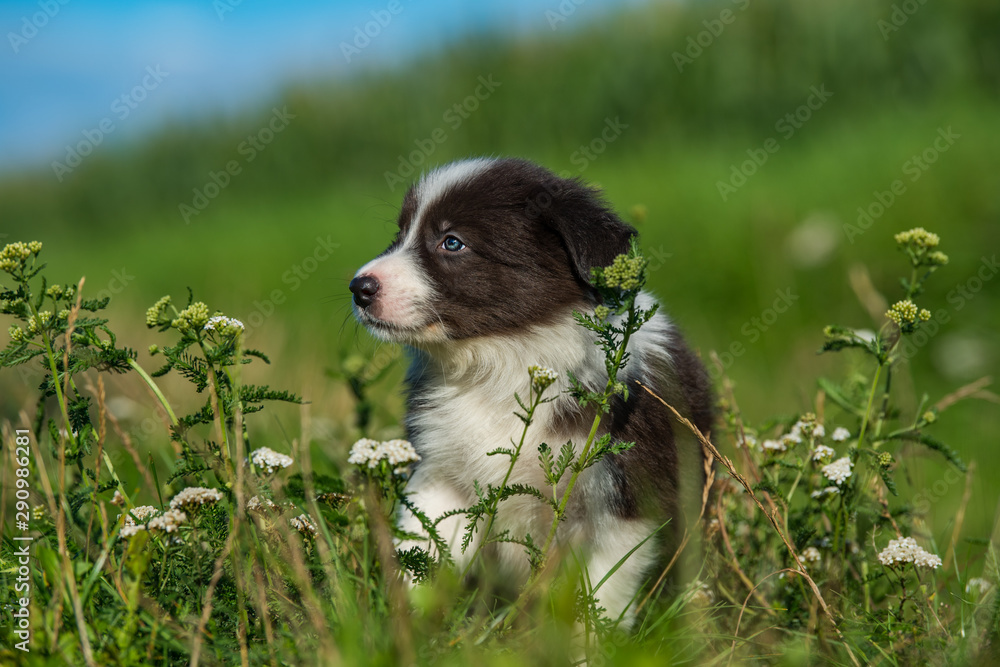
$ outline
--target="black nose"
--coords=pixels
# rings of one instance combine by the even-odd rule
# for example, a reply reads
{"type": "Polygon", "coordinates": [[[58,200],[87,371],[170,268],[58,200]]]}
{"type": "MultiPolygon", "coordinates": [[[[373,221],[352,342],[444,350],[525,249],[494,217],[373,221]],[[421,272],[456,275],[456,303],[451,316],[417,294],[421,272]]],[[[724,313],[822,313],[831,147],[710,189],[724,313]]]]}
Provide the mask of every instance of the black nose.
{"type": "Polygon", "coordinates": [[[365,275],[353,279],[349,285],[350,290],[354,296],[354,302],[361,307],[367,307],[373,303],[380,287],[378,280],[371,276],[365,275]]]}

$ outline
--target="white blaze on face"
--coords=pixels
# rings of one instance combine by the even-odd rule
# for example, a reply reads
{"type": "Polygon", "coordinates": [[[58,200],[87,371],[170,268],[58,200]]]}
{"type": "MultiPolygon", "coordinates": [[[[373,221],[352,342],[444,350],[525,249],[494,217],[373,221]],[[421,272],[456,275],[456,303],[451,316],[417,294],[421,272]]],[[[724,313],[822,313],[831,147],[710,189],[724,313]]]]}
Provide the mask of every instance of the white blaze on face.
{"type": "Polygon", "coordinates": [[[474,159],[451,164],[426,174],[416,187],[417,208],[402,244],[387,254],[373,260],[359,270],[354,277],[371,276],[380,285],[374,302],[366,308],[355,308],[360,320],[371,328],[375,334],[388,340],[411,343],[440,341],[448,337],[433,308],[435,293],[432,281],[417,259],[416,247],[421,243],[420,229],[425,211],[451,188],[473,177],[490,166],[492,159],[474,159]],[[380,323],[390,327],[379,327],[380,323]]]}

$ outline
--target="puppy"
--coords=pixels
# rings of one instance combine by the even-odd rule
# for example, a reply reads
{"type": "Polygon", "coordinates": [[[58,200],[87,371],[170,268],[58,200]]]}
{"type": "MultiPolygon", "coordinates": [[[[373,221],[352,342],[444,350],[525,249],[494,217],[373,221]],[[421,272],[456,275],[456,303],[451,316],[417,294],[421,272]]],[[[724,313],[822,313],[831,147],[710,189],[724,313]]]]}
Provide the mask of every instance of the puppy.
{"type": "MultiPolygon", "coordinates": [[[[608,379],[603,354],[591,333],[573,321],[573,311],[592,312],[600,298],[590,283],[592,267],[609,266],[616,255],[627,252],[635,230],[618,218],[595,190],[526,161],[514,159],[472,159],[449,164],[428,173],[404,195],[396,238],[386,251],[360,269],[350,284],[357,318],[378,338],[408,346],[412,360],[408,375],[407,435],[422,458],[407,487],[412,503],[432,519],[478,502],[473,484],[500,486],[510,464],[507,456],[487,456],[487,452],[508,446],[522,431],[513,394],[528,397],[528,366],[537,365],[557,370],[560,378],[545,394],[557,400],[539,406],[510,482],[547,489],[534,450],[543,441],[555,450],[570,439],[580,453],[595,415],[567,393],[570,372],[590,390],[602,391],[608,379]]],[[[616,441],[636,443],[621,455],[610,455],[580,475],[556,538],[560,549],[582,552],[590,580],[595,586],[631,549],[655,532],[596,592],[608,616],[631,622],[634,597],[653,568],[670,554],[683,523],[681,501],[683,483],[700,493],[703,476],[700,449],[687,429],[673,421],[666,409],[633,382],[640,379],[707,433],[712,422],[712,399],[707,373],[665,315],[659,313],[630,340],[631,360],[618,376],[630,388],[627,402],[618,397],[600,427],[616,441]]],[[[537,545],[544,541],[553,522],[552,510],[532,497],[516,496],[501,503],[492,534],[531,535],[537,545]]],[[[493,542],[482,552],[503,579],[524,582],[530,570],[522,545],[493,542]]],[[[466,517],[457,514],[437,525],[459,566],[475,552],[476,541],[462,554],[460,547],[466,517]]],[[[403,509],[399,526],[410,534],[426,534],[416,518],[403,509]]],[[[644,292],[638,301],[646,308],[653,298],[644,292]]],[[[426,540],[415,544],[434,550],[426,540]]]]}

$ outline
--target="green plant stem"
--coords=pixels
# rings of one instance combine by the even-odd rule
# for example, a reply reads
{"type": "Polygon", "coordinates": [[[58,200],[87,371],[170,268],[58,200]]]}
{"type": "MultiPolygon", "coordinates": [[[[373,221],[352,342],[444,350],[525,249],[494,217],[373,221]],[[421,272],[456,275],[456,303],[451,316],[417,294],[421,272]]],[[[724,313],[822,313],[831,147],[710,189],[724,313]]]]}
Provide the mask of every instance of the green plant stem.
{"type": "Polygon", "coordinates": [[[870,392],[867,405],[859,434],[857,446],[860,449],[864,440],[872,409],[876,392],[881,374],[885,364],[880,362],[875,375],[870,392]]]}
{"type": "Polygon", "coordinates": [[[166,411],[173,425],[177,425],[178,420],[171,406],[151,376],[134,360],[129,357],[128,363],[140,376],[152,391],[166,411]]]}
{"type": "MultiPolygon", "coordinates": [[[[520,439],[513,452],[507,471],[499,489],[504,489],[509,481],[518,460],[536,409],[541,402],[542,391],[535,393],[532,388],[532,399],[526,415],[525,424],[520,439]]],[[[487,542],[495,521],[498,512],[499,496],[492,503],[488,513],[488,522],[472,556],[462,572],[461,578],[464,579],[471,569],[487,542]]]]}
{"type": "MultiPolygon", "coordinates": [[[[592,448],[602,417],[603,412],[599,410],[595,417],[583,450],[577,461],[581,465],[575,465],[563,496],[556,510],[551,529],[541,550],[543,566],[547,559],[549,550],[555,538],[560,523],[565,513],[571,493],[583,469],[592,448]]],[[[621,363],[631,335],[634,322],[634,299],[629,308],[629,314],[621,344],[616,353],[612,368],[614,376],[609,378],[604,393],[603,399],[605,406],[613,394],[614,386],[621,363]]]]}
{"type": "MultiPolygon", "coordinates": [[[[52,379],[61,413],[65,422],[68,436],[75,445],[75,439],[68,413],[65,397],[60,383],[55,354],[49,337],[47,331],[43,328],[41,332],[50,370],[52,374],[52,379]]],[[[25,299],[33,318],[40,323],[37,310],[30,301],[25,299]]],[[[23,286],[26,293],[30,293],[27,283],[25,282],[23,286]]],[[[68,376],[69,369],[65,369],[68,376]]]]}

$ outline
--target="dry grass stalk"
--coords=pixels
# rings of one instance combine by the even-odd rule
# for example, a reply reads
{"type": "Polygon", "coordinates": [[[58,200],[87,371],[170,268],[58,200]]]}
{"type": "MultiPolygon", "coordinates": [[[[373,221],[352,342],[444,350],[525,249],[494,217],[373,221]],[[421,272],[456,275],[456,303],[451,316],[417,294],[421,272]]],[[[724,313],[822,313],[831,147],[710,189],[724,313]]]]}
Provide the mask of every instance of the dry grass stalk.
{"type": "MultiPolygon", "coordinates": [[[[772,512],[768,513],[745,478],[738,473],[730,459],[722,455],[717,449],[700,431],[696,426],[660,397],[640,382],[636,383],[671,411],[680,422],[687,427],[712,454],[744,488],[754,502],[767,518],[785,545],[789,553],[797,566],[796,573],[804,579],[809,585],[838,636],[843,642],[844,638],[835,620],[818,587],[808,574],[796,551],[781,528],[776,517],[778,510],[772,503],[772,512]]],[[[849,645],[844,640],[843,644],[854,664],[861,667],[849,645]]]]}

